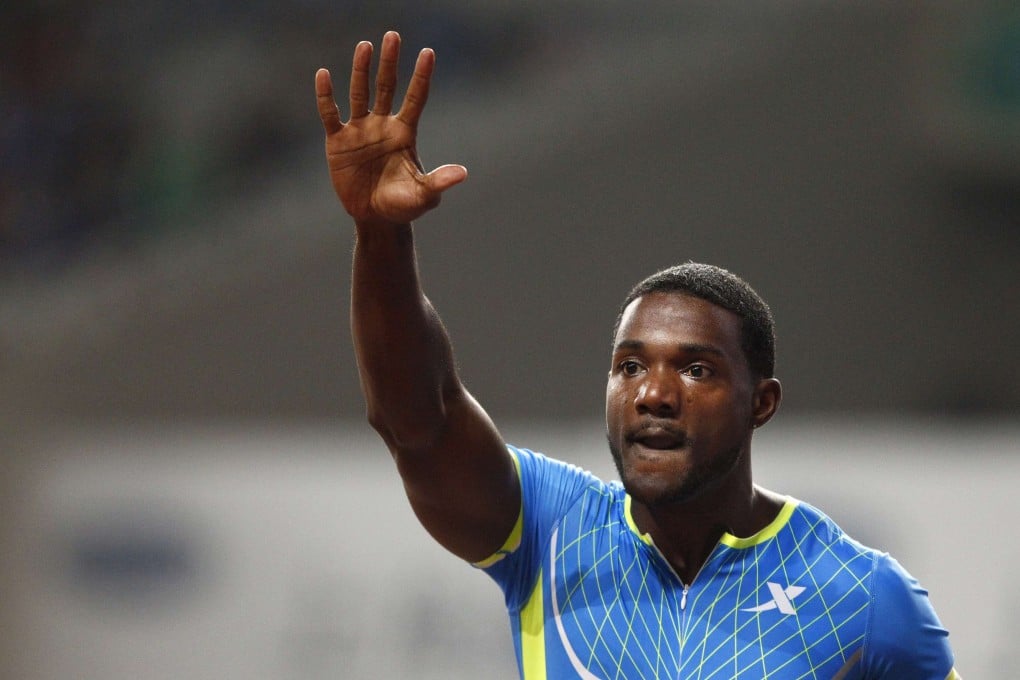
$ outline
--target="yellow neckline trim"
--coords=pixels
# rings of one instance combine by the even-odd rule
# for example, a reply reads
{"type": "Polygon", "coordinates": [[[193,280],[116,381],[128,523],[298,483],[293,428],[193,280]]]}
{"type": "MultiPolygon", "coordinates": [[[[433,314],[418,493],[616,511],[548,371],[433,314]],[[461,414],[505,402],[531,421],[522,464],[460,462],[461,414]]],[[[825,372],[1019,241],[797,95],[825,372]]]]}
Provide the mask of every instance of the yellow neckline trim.
{"type": "Polygon", "coordinates": [[[628,525],[633,532],[635,534],[645,543],[650,546],[653,546],[654,544],[650,535],[646,533],[642,533],[637,526],[632,514],[632,498],[629,494],[625,494],[625,518],[628,525]]]}
{"type": "Polygon", "coordinates": [[[787,524],[798,505],[798,501],[786,496],[786,502],[774,520],[758,532],[746,538],[739,538],[727,532],[721,537],[720,542],[732,548],[747,548],[764,542],[776,536],[781,529],[787,524]]]}
{"type": "MultiPolygon", "coordinates": [[[[745,538],[740,538],[726,532],[721,537],[719,542],[731,548],[744,549],[762,543],[774,537],[789,521],[794,511],[800,503],[795,499],[787,496],[786,501],[775,519],[762,529],[753,535],[745,538]]],[[[637,526],[632,514],[632,497],[626,493],[625,498],[625,519],[630,529],[645,543],[650,546],[654,545],[651,536],[646,533],[642,533],[637,526]]]]}

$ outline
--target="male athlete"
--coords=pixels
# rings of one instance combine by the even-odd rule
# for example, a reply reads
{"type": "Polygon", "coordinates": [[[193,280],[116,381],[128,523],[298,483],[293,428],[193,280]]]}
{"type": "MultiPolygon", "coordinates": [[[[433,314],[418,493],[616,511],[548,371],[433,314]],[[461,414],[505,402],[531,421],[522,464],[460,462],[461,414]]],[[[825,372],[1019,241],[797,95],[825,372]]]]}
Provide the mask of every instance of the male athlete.
{"type": "Polygon", "coordinates": [[[442,192],[466,179],[466,168],[450,164],[425,173],[416,153],[416,127],[426,102],[436,56],[430,49],[420,53],[402,105],[393,113],[400,36],[390,31],[382,41],[373,107],[369,109],[372,44],[363,41],[355,48],[349,93],[350,119],[342,123],[327,70],[316,73],[318,109],[325,129],[328,167],[337,195],[356,225],[351,317],[356,353],[370,421],[392,452],[412,507],[425,528],[448,550],[487,571],[504,590],[521,678],[663,678],[680,679],[779,678],[958,679],[947,637],[924,591],[892,558],[856,543],[814,507],[753,485],[750,458],[752,431],[770,421],[781,401],[781,386],[773,376],[774,344],[771,312],[750,286],[725,270],[705,265],[686,264],[650,276],[630,293],[618,317],[606,395],[606,436],[622,482],[608,484],[570,465],[506,444],[489,418],[458,379],[447,333],[418,283],[411,222],[438,204],[442,192]]]}

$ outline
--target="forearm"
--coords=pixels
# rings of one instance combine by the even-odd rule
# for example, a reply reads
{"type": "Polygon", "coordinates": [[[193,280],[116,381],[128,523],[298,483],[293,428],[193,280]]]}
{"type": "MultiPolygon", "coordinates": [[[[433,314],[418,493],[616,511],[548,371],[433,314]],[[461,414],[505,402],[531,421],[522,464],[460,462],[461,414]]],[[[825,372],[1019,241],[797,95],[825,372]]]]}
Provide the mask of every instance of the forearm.
{"type": "Polygon", "coordinates": [[[353,267],[351,317],[354,343],[369,420],[394,450],[420,450],[428,447],[444,430],[446,416],[445,397],[458,389],[459,383],[456,376],[449,339],[439,317],[421,290],[414,248],[412,228],[408,225],[358,226],[353,267]]]}
{"type": "Polygon", "coordinates": [[[374,102],[370,110],[369,76],[373,47],[367,40],[357,44],[352,65],[348,122],[341,121],[329,72],[320,68],[315,77],[316,102],[324,130],[327,165],[335,192],[347,213],[354,219],[357,236],[353,265],[351,319],[354,343],[369,419],[393,453],[409,500],[420,521],[441,544],[471,562],[488,556],[504,542],[519,514],[520,489],[514,463],[491,419],[457,379],[450,343],[440,319],[421,290],[410,223],[436,206],[443,192],[467,178],[465,167],[445,164],[426,174],[416,152],[417,124],[426,101],[436,55],[426,48],[419,55],[399,111],[392,113],[400,37],[389,31],[382,41],[374,102]]]}

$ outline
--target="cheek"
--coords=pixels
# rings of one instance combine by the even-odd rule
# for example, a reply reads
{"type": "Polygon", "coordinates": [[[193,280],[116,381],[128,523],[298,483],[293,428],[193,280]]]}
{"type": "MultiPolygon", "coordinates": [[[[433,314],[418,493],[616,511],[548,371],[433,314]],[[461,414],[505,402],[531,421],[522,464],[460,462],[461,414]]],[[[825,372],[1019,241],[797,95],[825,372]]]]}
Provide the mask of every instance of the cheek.
{"type": "Polygon", "coordinates": [[[611,379],[607,384],[606,395],[606,407],[608,411],[621,408],[628,400],[628,396],[625,389],[619,383],[619,381],[611,379]]]}
{"type": "Polygon", "coordinates": [[[628,407],[630,400],[625,391],[611,388],[607,390],[606,398],[605,415],[607,430],[610,434],[618,433],[623,429],[625,421],[627,417],[628,407]]]}
{"type": "Polygon", "coordinates": [[[752,418],[753,409],[752,405],[748,399],[737,399],[720,406],[719,417],[719,422],[724,423],[728,429],[734,432],[742,432],[749,430],[752,418]]]}
{"type": "Polygon", "coordinates": [[[612,394],[607,394],[606,403],[606,417],[607,423],[616,422],[621,418],[622,411],[618,395],[612,394]]]}
{"type": "Polygon", "coordinates": [[[700,422],[703,429],[717,430],[721,432],[731,432],[743,424],[749,422],[751,412],[750,403],[739,398],[735,399],[730,395],[720,394],[716,395],[701,395],[701,398],[693,398],[689,394],[684,400],[688,415],[697,418],[700,422]]]}

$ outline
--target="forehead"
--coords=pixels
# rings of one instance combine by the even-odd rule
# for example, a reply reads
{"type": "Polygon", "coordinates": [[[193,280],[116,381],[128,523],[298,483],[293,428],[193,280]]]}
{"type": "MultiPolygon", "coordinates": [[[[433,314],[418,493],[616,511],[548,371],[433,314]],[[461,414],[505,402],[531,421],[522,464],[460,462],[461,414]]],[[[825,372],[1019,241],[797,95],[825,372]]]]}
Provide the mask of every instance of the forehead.
{"type": "Polygon", "coordinates": [[[684,344],[699,344],[716,346],[722,350],[731,350],[741,354],[741,319],[737,314],[703,299],[682,293],[654,292],[638,298],[631,302],[623,312],[615,344],[625,341],[639,341],[647,343],[684,344]]]}

